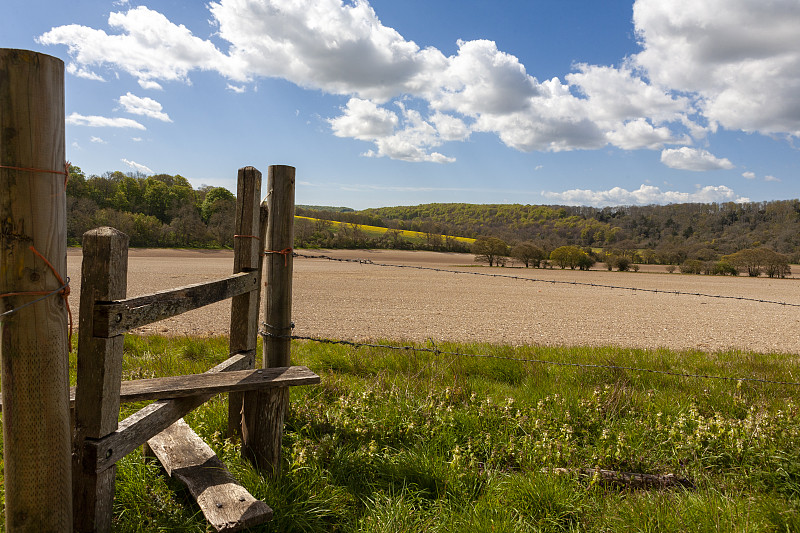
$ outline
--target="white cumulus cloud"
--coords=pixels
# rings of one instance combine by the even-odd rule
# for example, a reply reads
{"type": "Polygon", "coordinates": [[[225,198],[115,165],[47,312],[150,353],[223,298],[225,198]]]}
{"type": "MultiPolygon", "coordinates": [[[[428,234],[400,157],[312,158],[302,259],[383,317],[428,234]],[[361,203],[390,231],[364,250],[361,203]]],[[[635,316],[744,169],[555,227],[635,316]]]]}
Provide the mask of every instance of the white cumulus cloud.
{"type": "Polygon", "coordinates": [[[705,150],[686,147],[682,147],[677,149],[666,149],[661,152],[661,162],[668,167],[677,169],[695,171],[704,171],[724,169],[731,169],[735,166],[726,158],[717,158],[709,152],[705,150]]]}
{"type": "Polygon", "coordinates": [[[147,79],[140,79],[138,82],[140,86],[144,89],[153,90],[163,90],[162,85],[155,81],[147,79]]]}
{"type": "Polygon", "coordinates": [[[378,105],[371,101],[358,98],[351,98],[343,109],[343,115],[329,120],[331,126],[335,135],[341,137],[348,137],[366,141],[371,141],[392,135],[399,122],[397,114],[378,105]]]}
{"type": "Polygon", "coordinates": [[[436,70],[444,67],[445,58],[437,49],[421,49],[415,42],[406,40],[395,30],[382,24],[372,7],[366,1],[344,2],[340,0],[323,0],[288,2],[272,0],[223,0],[209,5],[212,14],[219,26],[219,36],[231,44],[230,55],[231,73],[243,79],[259,76],[284,78],[301,86],[317,88],[333,94],[354,95],[383,102],[402,93],[415,93],[428,85],[436,70]]]}
{"type": "Polygon", "coordinates": [[[142,164],[124,158],[120,160],[131,168],[137,171],[148,174],[153,174],[153,171],[148,167],[142,164]]]}
{"type": "Polygon", "coordinates": [[[578,64],[578,71],[567,75],[566,80],[586,96],[590,114],[593,119],[612,123],[646,117],[657,123],[679,120],[684,114],[693,110],[690,99],[684,96],[674,96],[663,88],[649,84],[627,67],[617,68],[583,64],[578,64]]]}
{"type": "Polygon", "coordinates": [[[162,111],[162,105],[155,100],[147,97],[139,97],[129,92],[125,95],[121,96],[118,100],[126,112],[133,114],[140,115],[166,122],[172,122],[168,114],[162,111]]]}
{"type": "MultiPolygon", "coordinates": [[[[572,72],[546,80],[536,79],[519,59],[487,39],[458,41],[454,55],[413,42],[383,23],[367,0],[219,0],[208,3],[215,40],[202,38],[152,8],[119,4],[121,11],[109,14],[108,31],[75,24],[56,27],[37,38],[42,45],[66,45],[71,59],[67,69],[76,76],[100,80],[106,71],[129,73],[145,89],[162,89],[165,82],[189,83],[192,71],[213,71],[226,78],[228,91],[240,92],[261,77],[281,78],[302,87],[342,96],[349,100],[339,117],[328,119],[333,135],[371,142],[376,146],[366,154],[416,161],[450,161],[450,157],[431,151],[445,142],[465,141],[473,131],[494,134],[509,147],[522,151],[562,151],[602,148],[610,144],[625,150],[660,150],[669,145],[689,145],[720,127],[800,137],[800,50],[796,36],[800,21],[800,4],[795,0],[778,0],[756,3],[751,0],[635,0],[632,18],[641,52],[622,59],[619,66],[576,64],[572,72]],[[408,101],[419,111],[394,113],[390,103],[408,101]]],[[[733,167],[727,159],[717,159],[703,150],[687,147],[662,151],[662,161],[671,167],[698,170],[733,167]]]]}
{"type": "Polygon", "coordinates": [[[78,66],[74,63],[67,63],[65,71],[70,74],[80,78],[87,79],[95,81],[105,81],[105,79],[100,75],[82,66],[78,66]]]}
{"type": "Polygon", "coordinates": [[[690,140],[685,136],[681,138],[676,138],[675,134],[669,128],[661,126],[657,128],[652,125],[645,119],[641,118],[624,123],[617,129],[608,133],[607,138],[610,143],[625,150],[630,150],[642,148],[657,149],[661,148],[666,144],[689,144],[690,140]]]}
{"type": "Polygon", "coordinates": [[[87,116],[73,112],[66,117],[66,124],[95,127],[131,128],[141,130],[146,130],[145,126],[135,120],[124,118],[115,117],[113,118],[93,115],[87,116]]]}
{"type": "Polygon", "coordinates": [[[635,0],[633,11],[633,19],[643,51],[635,56],[634,62],[643,68],[655,83],[673,90],[696,94],[698,103],[707,120],[718,123],[727,129],[800,135],[800,46],[797,41],[800,24],[800,3],[794,0],[778,0],[763,2],[748,0],[635,0]]]}
{"type": "Polygon", "coordinates": [[[667,204],[674,203],[694,203],[731,202],[744,203],[749,202],[749,198],[737,196],[731,188],[723,185],[699,187],[696,191],[690,193],[677,191],[664,191],[655,186],[642,184],[639,189],[631,191],[618,187],[607,190],[598,191],[582,189],[576,189],[559,192],[543,191],[542,195],[556,202],[567,205],[608,206],[635,205],[667,204]]]}
{"type": "Polygon", "coordinates": [[[75,24],[56,27],[40,36],[37,40],[40,44],[51,45],[59,44],[66,45],[73,60],[80,67],[104,67],[119,68],[136,78],[144,88],[156,88],[157,80],[170,81],[188,81],[188,74],[192,69],[215,70],[227,76],[236,77],[235,62],[217,49],[212,42],[194,36],[185,26],[172,23],[162,14],[141,5],[125,12],[112,12],[109,16],[108,25],[121,33],[109,34],[104,31],[75,24]]]}

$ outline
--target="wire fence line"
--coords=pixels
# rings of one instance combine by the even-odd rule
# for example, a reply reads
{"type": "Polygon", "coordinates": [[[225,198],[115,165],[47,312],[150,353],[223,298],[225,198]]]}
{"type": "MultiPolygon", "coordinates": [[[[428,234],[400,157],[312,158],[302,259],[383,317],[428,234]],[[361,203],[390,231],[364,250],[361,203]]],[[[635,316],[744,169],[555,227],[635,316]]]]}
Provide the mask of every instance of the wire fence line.
{"type": "Polygon", "coordinates": [[[575,281],[553,280],[503,274],[464,271],[414,265],[390,264],[374,262],[368,259],[357,259],[337,258],[322,254],[313,255],[294,252],[292,256],[310,259],[324,259],[332,261],[366,264],[382,267],[403,268],[432,271],[444,273],[460,274],[517,280],[538,283],[544,283],[577,286],[582,286],[639,292],[644,292],[685,296],[691,296],[707,298],[735,300],[778,305],[786,307],[800,307],[800,303],[795,303],[742,296],[718,295],[704,293],[675,290],[670,290],[643,288],[575,281]]]}
{"type": "MultiPolygon", "coordinates": [[[[673,371],[605,364],[593,364],[504,356],[493,354],[472,354],[438,349],[433,340],[429,341],[432,347],[422,346],[380,344],[294,335],[282,335],[271,332],[267,329],[275,329],[263,322],[264,329],[260,333],[261,337],[286,338],[332,345],[343,345],[358,348],[366,347],[400,351],[427,352],[437,355],[505,360],[514,362],[556,366],[615,370],[664,375],[676,377],[737,382],[746,382],[792,386],[800,386],[800,382],[785,381],[741,376],[727,376],[673,371]]],[[[422,266],[379,263],[368,259],[355,259],[337,258],[322,254],[311,255],[294,252],[295,257],[374,265],[379,267],[406,268],[446,273],[474,275],[523,281],[603,288],[698,297],[741,300],[800,308],[800,304],[760,299],[741,296],[730,296],[680,291],[670,291],[573,281],[550,280],[511,275],[464,271],[422,266]]],[[[295,326],[292,322],[291,329],[295,326]]]]}
{"type": "MultiPolygon", "coordinates": [[[[401,351],[421,352],[447,356],[504,360],[513,362],[568,367],[617,370],[672,376],[677,377],[737,382],[752,382],[756,383],[795,386],[800,386],[800,382],[780,381],[761,378],[729,376],[671,371],[616,365],[567,362],[541,359],[514,357],[483,353],[473,354],[439,349],[433,341],[429,340],[432,347],[424,346],[380,344],[295,335],[283,335],[275,334],[263,329],[258,333],[263,337],[280,338],[313,342],[332,345],[343,345],[355,348],[374,348],[401,351]]],[[[271,328],[267,323],[261,323],[266,328],[271,328]]]]}

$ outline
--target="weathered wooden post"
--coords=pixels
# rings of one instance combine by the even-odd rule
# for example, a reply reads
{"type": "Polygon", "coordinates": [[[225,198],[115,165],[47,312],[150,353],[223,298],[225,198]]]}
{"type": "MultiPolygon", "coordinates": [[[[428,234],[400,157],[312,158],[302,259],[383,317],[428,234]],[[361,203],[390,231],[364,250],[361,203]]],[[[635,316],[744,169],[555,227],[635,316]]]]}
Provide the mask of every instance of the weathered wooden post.
{"type": "Polygon", "coordinates": [[[70,531],[72,527],[71,465],[71,435],[69,411],[68,350],[68,308],[58,291],[66,277],[66,239],[64,83],[64,63],[57,58],[24,50],[0,49],[0,289],[1,337],[5,506],[6,530],[11,531],[70,531]]]}
{"type": "Polygon", "coordinates": [[[116,467],[111,467],[97,474],[94,469],[95,463],[90,460],[84,461],[85,443],[88,439],[98,439],[115,431],[118,427],[123,355],[123,334],[107,338],[94,336],[94,309],[96,302],[125,299],[127,287],[128,236],[114,228],[100,227],[86,232],[83,236],[83,250],[77,369],[77,382],[75,404],[75,431],[73,464],[75,513],[74,530],[78,532],[98,531],[103,532],[111,530],[116,467]]]}
{"type": "MultiPolygon", "coordinates": [[[[237,189],[237,202],[235,224],[233,273],[257,270],[262,272],[264,238],[259,205],[261,191],[262,173],[253,167],[245,167],[238,170],[237,189]]],[[[229,352],[234,353],[245,351],[252,351],[247,362],[247,368],[254,369],[258,335],[258,323],[260,296],[260,278],[259,290],[231,298],[231,309],[229,352]]],[[[229,402],[228,435],[241,435],[243,393],[229,393],[229,402]]]]}
{"type": "MultiPolygon", "coordinates": [[[[292,284],[293,260],[292,256],[294,213],[295,167],[275,165],[268,168],[266,258],[266,288],[264,302],[264,313],[263,368],[290,367],[292,284]]],[[[284,416],[288,406],[289,390],[285,387],[245,393],[242,430],[243,444],[242,453],[259,467],[275,475],[280,471],[284,416]]]]}

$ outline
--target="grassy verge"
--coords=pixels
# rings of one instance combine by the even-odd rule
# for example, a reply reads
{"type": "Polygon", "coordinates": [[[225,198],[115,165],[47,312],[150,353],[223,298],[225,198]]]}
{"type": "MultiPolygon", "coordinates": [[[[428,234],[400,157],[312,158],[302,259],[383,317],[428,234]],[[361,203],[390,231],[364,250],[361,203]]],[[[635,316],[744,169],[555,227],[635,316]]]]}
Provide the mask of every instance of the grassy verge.
{"type": "MultiPolygon", "coordinates": [[[[275,520],[258,531],[443,531],[800,531],[800,411],[793,399],[800,387],[677,377],[606,368],[553,366],[496,359],[455,357],[418,352],[294,342],[293,362],[308,366],[321,375],[322,385],[294,388],[284,441],[284,475],[278,480],[266,479],[239,458],[238,443],[223,438],[227,407],[224,398],[216,398],[186,418],[190,425],[214,448],[240,481],[255,495],[275,508],[275,520]],[[664,490],[634,490],[601,485],[597,480],[549,472],[552,467],[605,469],[652,474],[672,473],[690,479],[695,487],[664,490]]],[[[661,370],[795,381],[796,356],[776,354],[682,352],[601,348],[517,348],[483,345],[439,345],[440,350],[552,361],[639,367],[661,370]]],[[[131,454],[119,464],[115,505],[115,531],[205,531],[208,527],[187,492],[170,484],[155,465],[145,463],[139,454],[131,454]]],[[[199,372],[226,358],[227,339],[126,337],[125,379],[199,372]]],[[[124,406],[124,416],[140,406],[124,406]]]]}

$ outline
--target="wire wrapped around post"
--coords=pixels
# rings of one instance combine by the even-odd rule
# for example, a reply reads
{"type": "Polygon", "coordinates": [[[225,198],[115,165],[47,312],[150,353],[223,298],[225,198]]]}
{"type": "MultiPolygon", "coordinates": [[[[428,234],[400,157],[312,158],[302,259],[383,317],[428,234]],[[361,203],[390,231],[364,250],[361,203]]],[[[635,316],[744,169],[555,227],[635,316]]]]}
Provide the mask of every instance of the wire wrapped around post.
{"type": "Polygon", "coordinates": [[[265,255],[272,254],[284,255],[284,266],[288,266],[288,257],[293,254],[293,248],[286,248],[280,251],[274,250],[264,250],[265,255]]]}

